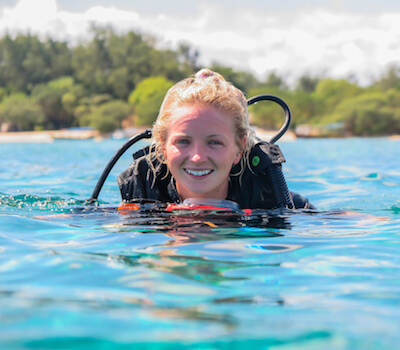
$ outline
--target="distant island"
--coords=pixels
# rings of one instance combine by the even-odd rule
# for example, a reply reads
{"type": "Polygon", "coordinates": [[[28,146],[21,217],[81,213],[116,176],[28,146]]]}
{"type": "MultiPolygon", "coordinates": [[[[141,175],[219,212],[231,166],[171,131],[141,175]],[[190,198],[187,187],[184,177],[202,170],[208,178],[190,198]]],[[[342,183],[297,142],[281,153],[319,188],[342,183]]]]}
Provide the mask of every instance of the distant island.
{"type": "MultiPolygon", "coordinates": [[[[151,126],[155,119],[166,91],[176,82],[192,74],[202,67],[199,61],[199,52],[184,43],[175,50],[158,48],[156,39],[133,31],[123,34],[117,33],[110,27],[92,27],[92,39],[73,46],[63,41],[50,39],[40,40],[37,36],[20,34],[16,36],[6,35],[0,38],[0,131],[4,133],[15,132],[58,130],[73,128],[90,128],[100,135],[110,134],[116,130],[129,130],[151,126]]],[[[249,72],[236,70],[221,63],[215,63],[210,68],[220,73],[250,97],[260,94],[270,94],[278,96],[287,102],[292,112],[292,130],[296,135],[306,137],[400,135],[400,70],[398,66],[390,66],[385,74],[366,87],[361,87],[351,79],[336,79],[320,76],[303,76],[290,88],[276,72],[271,74],[262,82],[249,72]]],[[[282,110],[273,103],[263,102],[250,107],[251,121],[255,126],[264,130],[279,129],[283,120],[282,110]]]]}

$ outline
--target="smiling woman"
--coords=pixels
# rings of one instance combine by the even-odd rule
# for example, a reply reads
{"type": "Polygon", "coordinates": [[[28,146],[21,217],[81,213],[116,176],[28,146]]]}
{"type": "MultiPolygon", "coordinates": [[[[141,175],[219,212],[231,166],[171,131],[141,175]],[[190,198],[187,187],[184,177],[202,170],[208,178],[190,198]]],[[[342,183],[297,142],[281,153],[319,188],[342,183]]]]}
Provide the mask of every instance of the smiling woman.
{"type": "Polygon", "coordinates": [[[233,165],[239,164],[243,146],[235,144],[235,136],[232,119],[226,114],[211,106],[199,104],[188,107],[177,108],[170,125],[164,150],[164,157],[167,161],[170,170],[176,182],[177,191],[182,199],[197,197],[206,198],[225,199],[228,194],[229,174],[233,165]]]}
{"type": "Polygon", "coordinates": [[[270,168],[278,166],[285,160],[277,146],[256,139],[249,122],[246,98],[242,92],[224,79],[221,75],[208,69],[203,69],[194,76],[180,81],[170,89],[165,97],[153,129],[154,145],[135,154],[133,164],[119,176],[118,181],[122,198],[126,202],[149,200],[167,203],[178,203],[190,198],[229,200],[238,203],[240,208],[251,208],[270,209],[285,206],[291,208],[314,208],[306,199],[297,194],[289,193],[285,184],[283,202],[270,168]]]}

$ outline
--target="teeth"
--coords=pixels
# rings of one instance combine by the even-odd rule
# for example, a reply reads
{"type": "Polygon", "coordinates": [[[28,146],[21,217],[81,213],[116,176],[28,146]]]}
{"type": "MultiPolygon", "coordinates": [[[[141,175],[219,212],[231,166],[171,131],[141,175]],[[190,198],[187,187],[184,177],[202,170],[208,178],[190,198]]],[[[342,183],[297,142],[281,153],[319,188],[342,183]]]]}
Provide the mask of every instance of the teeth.
{"type": "Polygon", "coordinates": [[[192,175],[197,176],[203,176],[208,174],[211,173],[211,170],[197,170],[197,171],[195,170],[185,169],[186,171],[187,172],[192,175]]]}

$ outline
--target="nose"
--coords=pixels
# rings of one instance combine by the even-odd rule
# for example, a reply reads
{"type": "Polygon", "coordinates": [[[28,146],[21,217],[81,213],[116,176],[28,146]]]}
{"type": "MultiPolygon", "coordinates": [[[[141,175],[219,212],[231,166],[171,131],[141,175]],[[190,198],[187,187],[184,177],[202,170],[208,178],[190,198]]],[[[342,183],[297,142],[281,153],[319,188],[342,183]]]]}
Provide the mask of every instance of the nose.
{"type": "Polygon", "coordinates": [[[207,155],[203,146],[199,144],[194,144],[192,148],[192,151],[189,158],[190,160],[191,161],[195,163],[200,163],[207,160],[207,155]]]}

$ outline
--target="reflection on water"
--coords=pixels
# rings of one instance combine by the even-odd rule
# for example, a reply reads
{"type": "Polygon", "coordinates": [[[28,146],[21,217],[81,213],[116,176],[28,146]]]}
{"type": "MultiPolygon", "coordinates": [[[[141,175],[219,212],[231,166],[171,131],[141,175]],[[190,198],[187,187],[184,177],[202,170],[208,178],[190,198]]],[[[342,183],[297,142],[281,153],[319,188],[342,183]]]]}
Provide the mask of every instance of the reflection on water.
{"type": "MultiPolygon", "coordinates": [[[[44,348],[54,346],[52,335],[58,335],[55,320],[64,324],[62,333],[73,339],[78,335],[74,325],[84,323],[85,333],[93,339],[113,340],[122,336],[129,341],[147,341],[152,338],[168,343],[177,339],[187,342],[203,340],[207,344],[219,338],[218,348],[230,347],[228,339],[247,340],[263,338],[263,343],[297,344],[299,335],[306,344],[313,339],[321,346],[329,343],[348,328],[333,326],[331,318],[324,315],[334,311],[337,318],[345,324],[358,322],[359,328],[350,330],[367,334],[369,314],[387,314],[373,326],[380,331],[399,316],[397,310],[381,310],[398,303],[396,277],[400,264],[392,258],[398,253],[394,245],[388,245],[384,231],[393,229],[393,221],[388,217],[340,210],[322,211],[294,211],[286,210],[242,212],[181,212],[172,214],[153,206],[143,206],[141,210],[122,212],[111,206],[60,205],[56,200],[52,202],[52,210],[42,208],[32,212],[31,217],[16,215],[14,208],[25,209],[8,200],[12,213],[1,215],[0,252],[3,287],[0,291],[0,303],[8,320],[7,329],[26,333],[19,344],[44,348]],[[35,340],[31,332],[43,332],[43,327],[49,330],[44,340],[35,340]],[[320,330],[333,328],[338,333],[327,333],[321,337],[320,330]],[[351,316],[363,309],[364,318],[351,316]],[[273,336],[270,340],[265,332],[266,325],[273,336]]],[[[14,338],[0,331],[5,340],[14,338]]],[[[346,348],[350,343],[346,340],[342,344],[346,348]]]]}
{"type": "Polygon", "coordinates": [[[383,140],[369,140],[373,145],[364,151],[365,139],[342,140],[303,140],[281,145],[288,161],[285,168],[290,188],[308,196],[321,211],[262,211],[226,213],[222,212],[180,212],[172,214],[150,205],[135,211],[118,211],[119,197],[114,178],[127,164],[121,166],[105,185],[100,201],[97,206],[87,206],[85,201],[103,168],[119,144],[111,142],[83,142],[45,145],[49,157],[32,159],[32,154],[45,154],[44,150],[0,149],[0,156],[14,158],[0,173],[0,349],[149,349],[239,349],[243,348],[288,349],[395,349],[400,340],[398,326],[400,320],[399,303],[400,186],[397,165],[400,149],[391,147],[383,140]],[[64,150],[61,158],[53,147],[64,150]],[[85,157],[75,151],[85,148],[85,157]],[[34,171],[23,171],[25,165],[34,171]],[[332,153],[341,158],[329,158],[332,153]]]}

